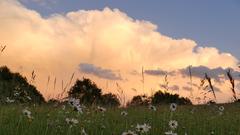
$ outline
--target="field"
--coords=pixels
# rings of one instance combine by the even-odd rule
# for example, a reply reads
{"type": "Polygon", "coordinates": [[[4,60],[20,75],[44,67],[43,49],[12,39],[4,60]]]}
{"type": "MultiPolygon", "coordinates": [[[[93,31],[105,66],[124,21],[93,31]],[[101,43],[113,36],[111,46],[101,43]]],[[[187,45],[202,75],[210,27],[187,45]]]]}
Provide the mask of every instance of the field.
{"type": "Polygon", "coordinates": [[[166,131],[171,131],[180,135],[240,135],[240,103],[234,104],[215,105],[193,106],[177,106],[176,110],[172,112],[168,105],[157,106],[156,108],[142,107],[118,108],[106,108],[106,111],[102,108],[93,107],[89,108],[84,108],[82,114],[75,111],[68,105],[65,106],[61,105],[57,106],[53,105],[32,106],[27,108],[23,105],[1,105],[0,110],[0,135],[86,135],[84,134],[93,135],[121,135],[130,130],[137,134],[156,135],[164,135],[166,131]],[[144,129],[145,133],[141,131],[137,132],[136,126],[141,127],[145,122],[148,126],[145,125],[144,129]],[[177,124],[176,127],[169,127],[169,120],[176,120],[177,124]],[[31,111],[30,117],[22,112],[25,110],[31,111]]]}

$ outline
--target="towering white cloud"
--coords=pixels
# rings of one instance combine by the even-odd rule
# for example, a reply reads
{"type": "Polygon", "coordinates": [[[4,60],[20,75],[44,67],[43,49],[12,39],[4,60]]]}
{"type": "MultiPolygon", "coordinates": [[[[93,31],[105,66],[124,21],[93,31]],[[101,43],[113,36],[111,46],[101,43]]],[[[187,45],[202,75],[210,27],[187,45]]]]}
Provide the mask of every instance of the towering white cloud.
{"type": "MultiPolygon", "coordinates": [[[[16,71],[20,71],[26,75],[34,69],[38,75],[38,82],[35,83],[42,92],[45,87],[42,81],[47,80],[48,75],[55,76],[60,79],[67,80],[72,73],[77,70],[80,63],[87,63],[96,65],[105,69],[109,69],[120,72],[123,77],[127,78],[128,82],[122,82],[124,87],[127,89],[134,87],[133,84],[138,85],[136,78],[128,73],[134,70],[139,69],[143,66],[150,69],[157,67],[167,71],[186,67],[189,65],[198,66],[202,65],[210,68],[223,67],[223,68],[230,67],[235,68],[238,62],[235,57],[228,53],[220,53],[217,48],[209,47],[199,47],[193,40],[187,39],[174,39],[161,34],[157,30],[157,26],[150,22],[142,20],[135,20],[117,9],[106,8],[102,10],[83,10],[75,11],[64,14],[54,14],[45,18],[35,11],[28,9],[15,0],[0,0],[0,43],[8,45],[5,51],[0,57],[1,65],[7,65],[16,71]]],[[[105,82],[102,80],[95,80],[101,84],[105,82]]],[[[45,91],[45,93],[55,93],[51,91],[45,91]]],[[[80,77],[84,73],[79,73],[80,77]]]]}

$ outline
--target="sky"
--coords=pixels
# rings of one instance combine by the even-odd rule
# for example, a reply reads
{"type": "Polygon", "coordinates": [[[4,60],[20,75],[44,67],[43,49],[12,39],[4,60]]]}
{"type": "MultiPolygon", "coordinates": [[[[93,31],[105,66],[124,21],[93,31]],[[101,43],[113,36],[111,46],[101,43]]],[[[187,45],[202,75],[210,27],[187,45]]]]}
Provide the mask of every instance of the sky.
{"type": "MultiPolygon", "coordinates": [[[[16,72],[20,72],[29,79],[33,69],[37,76],[34,83],[44,96],[48,98],[56,97],[61,91],[62,86],[68,84],[69,80],[74,72],[74,79],[85,77],[89,77],[103,89],[105,93],[110,92],[117,93],[119,89],[124,89],[124,97],[128,99],[137,94],[141,94],[145,93],[149,95],[153,94],[157,90],[167,88],[170,92],[179,94],[183,96],[193,95],[196,99],[203,98],[199,87],[200,81],[206,72],[211,77],[217,94],[217,102],[226,102],[231,100],[231,92],[230,85],[226,76],[226,70],[230,68],[234,77],[236,80],[237,92],[240,93],[239,76],[240,72],[238,66],[240,56],[239,49],[239,43],[240,27],[237,26],[240,24],[240,3],[236,0],[225,1],[221,0],[214,0],[210,1],[204,0],[198,2],[188,1],[181,2],[176,0],[151,2],[143,1],[130,1],[126,2],[108,1],[85,1],[77,0],[73,1],[65,0],[5,0],[0,2],[0,44],[7,46],[0,58],[1,65],[6,65],[16,72]],[[191,65],[193,81],[190,83],[188,68],[191,65]],[[57,80],[57,88],[53,89],[53,81],[57,80]],[[49,78],[50,84],[46,83],[49,78]]],[[[211,92],[208,97],[212,98],[211,92]]]]}

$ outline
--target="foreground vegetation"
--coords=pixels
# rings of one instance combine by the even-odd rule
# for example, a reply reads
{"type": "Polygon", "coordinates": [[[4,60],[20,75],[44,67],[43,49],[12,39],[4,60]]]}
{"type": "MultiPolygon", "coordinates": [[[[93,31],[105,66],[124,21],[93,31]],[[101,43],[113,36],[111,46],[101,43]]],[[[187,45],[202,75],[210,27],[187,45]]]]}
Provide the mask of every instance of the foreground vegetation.
{"type": "Polygon", "coordinates": [[[31,80],[29,81],[18,73],[13,73],[6,67],[0,67],[0,135],[240,135],[240,102],[235,91],[235,84],[229,70],[228,75],[232,86],[231,90],[233,94],[233,102],[229,104],[216,104],[216,96],[211,81],[207,74],[202,81],[203,93],[213,93],[214,99],[208,101],[204,99],[205,105],[194,106],[190,99],[178,95],[159,90],[151,96],[141,95],[134,96],[130,102],[125,102],[123,91],[119,86],[118,94],[109,93],[103,94],[102,89],[98,88],[96,84],[89,79],[85,78],[81,80],[77,79],[74,85],[70,87],[74,74],[66,86],[62,87],[62,91],[57,97],[46,102],[44,98],[41,94],[31,82],[34,82],[35,74],[33,70],[31,80]],[[122,104],[128,106],[125,108],[118,107],[122,104]],[[210,87],[210,90],[204,89],[210,87]]]}
{"type": "Polygon", "coordinates": [[[171,130],[169,123],[170,120],[177,120],[177,126],[174,130],[174,132],[180,135],[208,135],[212,134],[217,135],[240,135],[240,130],[239,126],[240,120],[240,106],[239,102],[234,104],[217,105],[191,106],[193,105],[183,106],[178,106],[175,111],[171,111],[168,105],[160,106],[156,107],[152,106],[148,107],[147,106],[143,107],[115,108],[109,108],[91,107],[84,108],[81,114],[68,105],[49,105],[33,106],[26,108],[23,104],[22,106],[16,105],[5,105],[0,107],[0,134],[3,135],[82,135],[120,135],[129,130],[133,131],[137,134],[158,135],[162,135],[171,130]],[[136,126],[146,123],[149,127],[149,131],[143,133],[137,131],[136,126]],[[31,113],[31,118],[27,117],[22,110],[29,110],[31,113]],[[74,119],[76,121],[70,121],[74,119]]]}

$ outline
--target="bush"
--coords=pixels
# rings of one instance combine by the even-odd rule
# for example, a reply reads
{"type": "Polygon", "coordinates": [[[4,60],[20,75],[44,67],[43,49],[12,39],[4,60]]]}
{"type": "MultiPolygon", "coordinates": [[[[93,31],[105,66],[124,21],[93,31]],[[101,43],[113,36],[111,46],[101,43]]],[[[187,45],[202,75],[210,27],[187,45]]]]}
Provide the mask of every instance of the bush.
{"type": "Polygon", "coordinates": [[[40,92],[36,89],[36,87],[28,83],[26,78],[22,76],[18,73],[13,73],[5,66],[1,67],[0,68],[0,102],[2,103],[6,102],[7,97],[8,98],[12,100],[14,100],[15,103],[37,103],[39,104],[45,102],[44,98],[43,97],[40,92]]]}

